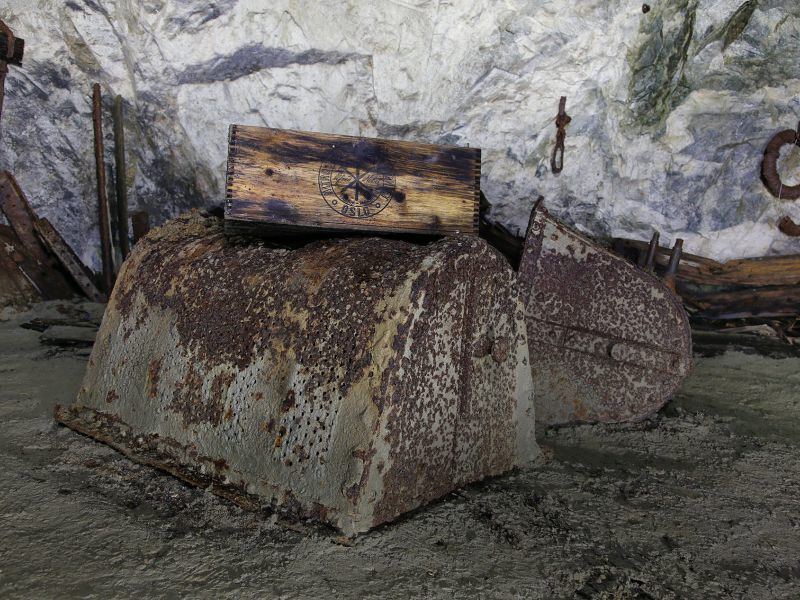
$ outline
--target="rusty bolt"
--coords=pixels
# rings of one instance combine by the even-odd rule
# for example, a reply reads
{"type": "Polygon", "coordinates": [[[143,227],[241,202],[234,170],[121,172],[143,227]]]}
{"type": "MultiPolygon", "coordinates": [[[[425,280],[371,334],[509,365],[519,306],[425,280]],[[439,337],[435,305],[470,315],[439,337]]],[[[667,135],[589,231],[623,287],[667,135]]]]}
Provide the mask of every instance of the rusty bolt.
{"type": "Polygon", "coordinates": [[[494,361],[498,363],[502,363],[505,362],[509,355],[510,351],[510,345],[509,341],[506,337],[502,336],[494,340],[491,351],[491,355],[494,361]]]}

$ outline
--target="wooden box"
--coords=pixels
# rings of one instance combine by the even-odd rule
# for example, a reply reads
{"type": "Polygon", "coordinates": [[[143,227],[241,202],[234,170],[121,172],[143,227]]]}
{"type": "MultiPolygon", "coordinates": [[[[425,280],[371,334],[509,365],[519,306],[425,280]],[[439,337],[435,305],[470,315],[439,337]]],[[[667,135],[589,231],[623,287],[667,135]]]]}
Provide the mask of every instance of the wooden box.
{"type": "Polygon", "coordinates": [[[478,233],[480,182],[480,149],[292,131],[237,125],[230,126],[225,214],[226,229],[235,230],[247,225],[266,224],[289,230],[300,228],[429,234],[478,233]]]}

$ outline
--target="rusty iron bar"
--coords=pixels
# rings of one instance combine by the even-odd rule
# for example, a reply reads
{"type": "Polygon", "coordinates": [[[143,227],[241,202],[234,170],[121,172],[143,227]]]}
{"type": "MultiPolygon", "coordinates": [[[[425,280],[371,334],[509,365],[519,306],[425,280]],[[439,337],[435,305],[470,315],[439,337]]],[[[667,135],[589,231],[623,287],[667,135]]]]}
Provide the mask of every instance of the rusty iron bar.
{"type": "Polygon", "coordinates": [[[674,292],[676,288],[676,277],[679,264],[682,255],[683,239],[677,238],[671,252],[669,262],[663,278],[663,284],[674,292]]]}
{"type": "Polygon", "coordinates": [[[551,169],[554,174],[558,174],[563,170],[564,150],[564,144],[566,133],[566,126],[571,122],[571,118],[566,112],[566,106],[567,96],[561,96],[559,103],[559,110],[555,121],[557,129],[556,141],[551,158],[551,169]]]}
{"type": "Polygon", "coordinates": [[[109,295],[113,287],[114,279],[114,271],[110,233],[109,212],[106,188],[106,181],[103,134],[102,129],[102,95],[99,83],[94,83],[93,88],[93,112],[94,144],[96,168],[99,226],[100,233],[102,268],[104,291],[109,295]]]}
{"type": "Polygon", "coordinates": [[[113,116],[114,138],[115,167],[116,171],[115,176],[117,219],[118,239],[123,262],[127,257],[130,251],[126,178],[126,163],[124,129],[124,117],[122,97],[117,95],[114,102],[113,116]]]}
{"type": "Polygon", "coordinates": [[[660,236],[659,232],[654,232],[648,247],[646,257],[642,266],[645,270],[650,271],[654,270],[655,262],[655,257],[658,249],[660,236]]]}
{"type": "Polygon", "coordinates": [[[131,213],[131,219],[133,234],[134,245],[135,244],[148,233],[150,228],[149,215],[147,211],[142,210],[131,213]]]}

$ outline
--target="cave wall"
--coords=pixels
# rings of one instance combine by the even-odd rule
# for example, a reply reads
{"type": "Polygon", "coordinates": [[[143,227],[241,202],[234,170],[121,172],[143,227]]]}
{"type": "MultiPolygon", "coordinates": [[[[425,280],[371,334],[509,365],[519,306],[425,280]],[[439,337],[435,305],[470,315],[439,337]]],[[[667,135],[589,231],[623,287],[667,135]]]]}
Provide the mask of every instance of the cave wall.
{"type": "MultiPolygon", "coordinates": [[[[39,215],[49,217],[86,262],[99,269],[91,114],[91,82],[101,82],[105,96],[109,194],[113,194],[111,103],[116,93],[125,99],[130,209],[147,208],[156,223],[193,207],[222,202],[228,125],[234,123],[477,146],[483,149],[482,189],[493,204],[490,217],[519,232],[535,199],[541,193],[551,211],[593,235],[647,238],[656,227],[665,242],[683,236],[686,250],[724,258],[800,252],[800,240],[783,236],[775,224],[786,213],[800,222],[800,202],[773,198],[758,178],[765,143],[777,130],[795,128],[800,117],[800,6],[796,0],[652,0],[646,14],[640,2],[617,0],[547,1],[347,0],[332,2],[229,0],[1,0],[0,17],[27,43],[23,68],[11,68],[6,85],[0,166],[14,172],[39,215]],[[549,172],[559,96],[567,95],[568,125],[563,173],[549,172]]],[[[800,149],[783,157],[780,167],[788,184],[800,181],[800,149]]]]}

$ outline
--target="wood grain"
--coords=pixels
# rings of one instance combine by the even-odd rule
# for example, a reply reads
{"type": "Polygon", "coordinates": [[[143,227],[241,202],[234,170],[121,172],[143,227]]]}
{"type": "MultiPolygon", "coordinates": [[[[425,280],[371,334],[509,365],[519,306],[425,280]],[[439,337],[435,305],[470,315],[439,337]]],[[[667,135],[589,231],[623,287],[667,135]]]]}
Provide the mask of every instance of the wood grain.
{"type": "Polygon", "coordinates": [[[480,185],[480,149],[395,141],[232,125],[230,129],[225,220],[267,224],[296,228],[436,234],[463,233],[477,235],[480,185]]]}

